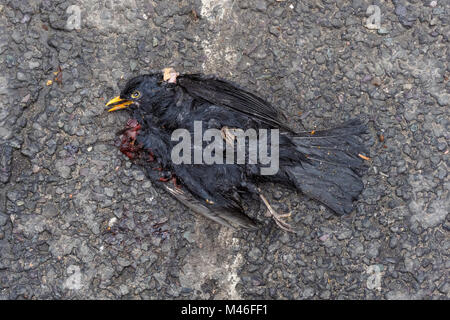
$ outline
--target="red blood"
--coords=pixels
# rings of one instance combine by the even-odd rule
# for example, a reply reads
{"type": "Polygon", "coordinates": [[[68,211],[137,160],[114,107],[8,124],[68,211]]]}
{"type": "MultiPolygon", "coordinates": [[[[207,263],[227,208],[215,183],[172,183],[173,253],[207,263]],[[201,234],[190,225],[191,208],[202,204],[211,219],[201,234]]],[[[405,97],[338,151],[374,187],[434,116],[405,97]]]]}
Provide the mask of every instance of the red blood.
{"type": "Polygon", "coordinates": [[[134,159],[134,154],[128,151],[124,151],[120,150],[131,160],[134,159]]]}
{"type": "Polygon", "coordinates": [[[132,138],[132,142],[134,142],[135,138],[136,140],[137,132],[135,131],[127,131],[127,135],[131,140],[132,138]]]}
{"type": "Polygon", "coordinates": [[[129,119],[127,122],[127,131],[126,129],[121,137],[120,151],[126,155],[130,160],[132,160],[140,156],[140,152],[143,145],[135,145],[136,138],[141,127],[139,123],[138,123],[136,119],[129,119]]]}

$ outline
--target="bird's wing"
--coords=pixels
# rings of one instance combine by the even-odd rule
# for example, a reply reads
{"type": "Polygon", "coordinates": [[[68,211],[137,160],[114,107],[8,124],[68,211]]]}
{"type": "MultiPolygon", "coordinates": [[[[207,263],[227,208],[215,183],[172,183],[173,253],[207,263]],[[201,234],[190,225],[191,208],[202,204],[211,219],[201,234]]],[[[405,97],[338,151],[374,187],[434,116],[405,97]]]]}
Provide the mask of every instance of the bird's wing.
{"type": "Polygon", "coordinates": [[[242,212],[240,208],[231,205],[226,207],[207,203],[198,199],[185,188],[184,187],[180,188],[174,187],[168,182],[163,182],[159,180],[159,172],[155,171],[151,163],[147,163],[145,167],[147,175],[152,181],[156,185],[160,188],[167,191],[176,199],[196,213],[200,214],[222,225],[233,228],[240,227],[246,229],[256,229],[257,227],[256,223],[242,212]]]}
{"type": "Polygon", "coordinates": [[[286,120],[283,114],[267,102],[253,94],[228,81],[218,79],[212,76],[206,76],[198,74],[184,75],[177,78],[178,84],[183,88],[193,97],[220,106],[230,108],[259,119],[267,124],[284,129],[288,131],[293,131],[285,124],[286,120]]]}
{"type": "Polygon", "coordinates": [[[255,222],[241,212],[233,209],[216,207],[202,203],[197,199],[195,198],[185,190],[171,186],[164,183],[163,187],[175,198],[193,211],[222,225],[233,228],[239,227],[247,229],[255,229],[257,226],[255,222]]]}

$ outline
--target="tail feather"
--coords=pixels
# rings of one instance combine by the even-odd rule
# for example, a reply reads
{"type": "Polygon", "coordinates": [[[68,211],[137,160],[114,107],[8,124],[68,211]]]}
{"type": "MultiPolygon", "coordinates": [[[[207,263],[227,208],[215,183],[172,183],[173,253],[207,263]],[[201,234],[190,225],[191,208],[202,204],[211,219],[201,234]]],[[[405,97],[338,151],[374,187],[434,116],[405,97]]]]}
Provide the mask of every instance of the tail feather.
{"type": "Polygon", "coordinates": [[[312,134],[311,132],[303,132],[298,134],[293,140],[296,146],[297,150],[306,155],[310,160],[322,161],[335,164],[345,165],[353,169],[357,169],[363,166],[364,160],[358,155],[365,155],[369,153],[361,141],[360,135],[366,133],[368,127],[357,119],[349,121],[338,127],[326,130],[316,131],[312,134]]]}
{"type": "Polygon", "coordinates": [[[362,191],[364,187],[362,180],[358,174],[364,167],[364,161],[359,155],[366,155],[367,151],[359,136],[367,131],[366,126],[358,120],[352,120],[338,127],[315,132],[301,133],[293,139],[298,151],[304,153],[309,161],[296,166],[291,166],[284,169],[296,187],[304,193],[321,202],[340,215],[350,213],[353,207],[352,203],[362,191]]]}

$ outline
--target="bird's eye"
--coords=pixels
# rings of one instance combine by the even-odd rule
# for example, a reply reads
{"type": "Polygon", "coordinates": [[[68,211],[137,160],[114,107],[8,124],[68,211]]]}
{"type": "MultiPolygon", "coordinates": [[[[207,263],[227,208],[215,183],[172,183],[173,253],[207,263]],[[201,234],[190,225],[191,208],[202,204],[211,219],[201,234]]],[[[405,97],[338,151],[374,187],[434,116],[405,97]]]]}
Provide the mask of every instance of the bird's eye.
{"type": "Polygon", "coordinates": [[[131,95],[132,98],[135,99],[139,98],[141,95],[141,93],[140,92],[136,90],[137,91],[134,91],[131,95]]]}

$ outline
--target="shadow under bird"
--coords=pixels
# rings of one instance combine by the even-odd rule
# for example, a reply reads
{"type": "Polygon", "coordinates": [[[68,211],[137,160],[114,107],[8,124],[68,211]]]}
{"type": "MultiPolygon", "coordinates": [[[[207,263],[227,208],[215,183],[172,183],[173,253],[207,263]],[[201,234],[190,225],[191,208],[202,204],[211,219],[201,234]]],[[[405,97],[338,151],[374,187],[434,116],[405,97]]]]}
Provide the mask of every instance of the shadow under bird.
{"type": "MultiPolygon", "coordinates": [[[[296,132],[288,126],[285,118],[279,110],[261,98],[233,83],[211,76],[196,74],[179,74],[167,69],[163,72],[137,76],[129,80],[119,95],[107,103],[111,111],[125,109],[131,115],[124,129],[119,132],[120,138],[118,145],[121,151],[136,163],[142,166],[150,179],[192,210],[225,226],[252,229],[258,224],[244,213],[244,202],[252,200],[261,201],[278,226],[287,231],[295,231],[287,221],[288,214],[277,213],[257,186],[265,182],[279,183],[293,188],[320,202],[339,215],[351,213],[354,203],[364,187],[361,177],[366,168],[364,161],[369,159],[361,135],[367,132],[366,124],[355,118],[331,129],[296,132]],[[273,175],[261,175],[261,169],[266,166],[259,163],[249,163],[247,154],[245,163],[227,164],[224,156],[223,163],[204,164],[174,163],[170,155],[178,141],[172,141],[172,131],[183,128],[195,136],[195,124],[200,122],[203,132],[208,129],[221,130],[224,145],[233,143],[233,129],[249,130],[279,129],[279,170],[273,175]]],[[[202,141],[202,147],[208,145],[207,141],[202,141]]],[[[237,149],[235,144],[232,149],[235,154],[237,149]]]]}

